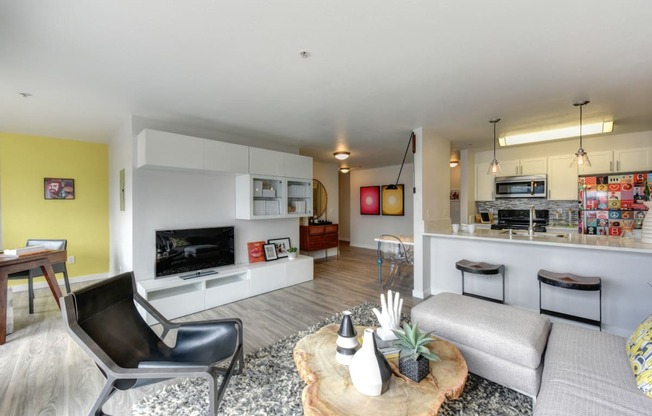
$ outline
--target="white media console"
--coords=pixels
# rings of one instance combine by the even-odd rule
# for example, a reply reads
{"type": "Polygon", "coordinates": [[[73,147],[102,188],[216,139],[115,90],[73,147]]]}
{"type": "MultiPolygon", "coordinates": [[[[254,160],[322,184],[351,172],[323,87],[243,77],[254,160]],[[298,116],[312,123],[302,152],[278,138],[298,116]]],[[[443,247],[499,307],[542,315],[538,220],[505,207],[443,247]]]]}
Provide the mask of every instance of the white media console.
{"type": "MultiPolygon", "coordinates": [[[[178,275],[164,278],[143,280],[138,282],[138,292],[168,319],[172,319],[201,311],[296,284],[308,281],[313,279],[313,257],[299,255],[296,259],[291,260],[284,258],[269,262],[248,264],[217,269],[217,273],[189,279],[181,279],[178,275]]],[[[155,320],[146,314],[147,323],[154,324],[155,320]]]]}

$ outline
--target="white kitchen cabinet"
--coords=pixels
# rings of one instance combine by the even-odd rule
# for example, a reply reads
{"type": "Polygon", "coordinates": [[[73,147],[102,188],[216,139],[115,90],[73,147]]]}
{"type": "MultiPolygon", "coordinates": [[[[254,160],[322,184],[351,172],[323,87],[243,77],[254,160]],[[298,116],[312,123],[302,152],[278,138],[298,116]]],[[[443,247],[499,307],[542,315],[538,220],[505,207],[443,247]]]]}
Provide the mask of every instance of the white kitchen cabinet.
{"type": "Polygon", "coordinates": [[[241,174],[245,174],[249,172],[249,147],[235,144],[211,140],[204,140],[204,160],[203,166],[206,171],[225,173],[241,174]]]}
{"type": "Polygon", "coordinates": [[[558,156],[553,156],[548,158],[548,199],[553,200],[577,200],[578,196],[577,192],[578,180],[578,171],[576,166],[570,166],[575,156],[571,155],[562,155],[558,156]]]}
{"type": "Polygon", "coordinates": [[[494,187],[495,179],[493,175],[487,174],[488,164],[486,163],[476,163],[475,168],[475,201],[492,201],[494,198],[494,187]]]}
{"type": "Polygon", "coordinates": [[[652,170],[651,159],[652,148],[633,148],[635,149],[614,150],[614,161],[615,163],[614,172],[624,172],[643,171],[652,170]]]}
{"type": "Polygon", "coordinates": [[[137,137],[137,167],[145,167],[162,168],[192,170],[203,170],[204,166],[204,139],[188,136],[154,130],[144,129],[137,137]]]}
{"type": "Polygon", "coordinates": [[[248,220],[255,219],[261,219],[284,218],[286,214],[285,181],[284,178],[259,175],[240,175],[236,177],[236,218],[248,220]]]}
{"type": "Polygon", "coordinates": [[[613,170],[613,151],[609,150],[610,151],[588,152],[589,159],[591,163],[591,167],[586,165],[579,167],[578,171],[580,175],[584,175],[606,173],[611,173],[613,170]]]}
{"type": "Polygon", "coordinates": [[[645,171],[652,170],[652,147],[645,147],[643,148],[617,149],[612,151],[588,152],[591,163],[591,167],[585,166],[579,169],[580,175],[597,174],[606,174],[620,172],[626,172],[645,171]]]}
{"type": "Polygon", "coordinates": [[[501,172],[498,176],[506,176],[527,175],[542,174],[546,174],[547,158],[527,158],[527,159],[498,161],[501,168],[501,172]]]}

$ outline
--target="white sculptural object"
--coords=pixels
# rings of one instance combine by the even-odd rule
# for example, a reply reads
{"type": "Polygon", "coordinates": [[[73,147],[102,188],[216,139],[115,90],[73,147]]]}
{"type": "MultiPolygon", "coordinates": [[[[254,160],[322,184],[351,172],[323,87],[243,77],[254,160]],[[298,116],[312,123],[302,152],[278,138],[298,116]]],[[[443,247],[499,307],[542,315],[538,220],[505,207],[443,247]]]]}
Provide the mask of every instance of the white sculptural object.
{"type": "Polygon", "coordinates": [[[393,294],[391,290],[388,290],[386,300],[384,294],[380,294],[382,311],[379,312],[377,308],[373,308],[374,313],[378,319],[381,327],[376,330],[377,335],[384,341],[394,340],[397,339],[392,330],[400,330],[400,322],[403,303],[403,299],[400,299],[400,294],[397,292],[393,294]]]}

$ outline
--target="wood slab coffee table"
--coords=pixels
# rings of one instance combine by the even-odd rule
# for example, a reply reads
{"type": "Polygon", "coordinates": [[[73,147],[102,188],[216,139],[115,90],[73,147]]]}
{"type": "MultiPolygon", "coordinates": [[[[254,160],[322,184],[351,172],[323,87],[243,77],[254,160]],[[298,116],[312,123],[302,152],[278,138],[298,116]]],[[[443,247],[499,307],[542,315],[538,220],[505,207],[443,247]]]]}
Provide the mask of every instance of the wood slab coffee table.
{"type": "MultiPolygon", "coordinates": [[[[294,351],[294,358],[299,374],[307,385],[303,390],[302,399],[305,415],[371,415],[375,416],[390,415],[436,415],[444,400],[458,398],[462,393],[468,374],[468,368],[460,352],[453,344],[439,339],[430,345],[432,351],[440,357],[440,361],[430,363],[431,373],[418,384],[400,374],[398,370],[398,359],[389,359],[393,374],[388,391],[381,396],[373,397],[364,396],[356,390],[351,381],[348,368],[338,363],[335,359],[336,342],[339,325],[331,324],[301,339],[296,345],[294,351]]],[[[358,334],[363,333],[365,327],[355,327],[358,334]]]]}

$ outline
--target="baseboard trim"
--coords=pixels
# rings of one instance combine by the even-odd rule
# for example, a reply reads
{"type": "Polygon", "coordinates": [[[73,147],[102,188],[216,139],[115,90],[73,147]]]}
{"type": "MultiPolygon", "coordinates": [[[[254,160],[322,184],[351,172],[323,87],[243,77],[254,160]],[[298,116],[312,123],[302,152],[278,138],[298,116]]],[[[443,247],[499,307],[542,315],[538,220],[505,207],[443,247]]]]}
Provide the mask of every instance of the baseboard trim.
{"type": "MultiPolygon", "coordinates": [[[[69,278],[71,284],[84,282],[93,281],[104,279],[108,277],[108,273],[101,273],[99,274],[73,277],[69,278]]],[[[22,292],[28,290],[28,283],[8,286],[15,292],[22,292]]],[[[47,288],[49,287],[47,282],[34,282],[34,289],[47,288]]],[[[63,277],[57,279],[59,286],[64,286],[65,283],[63,277]]]]}

